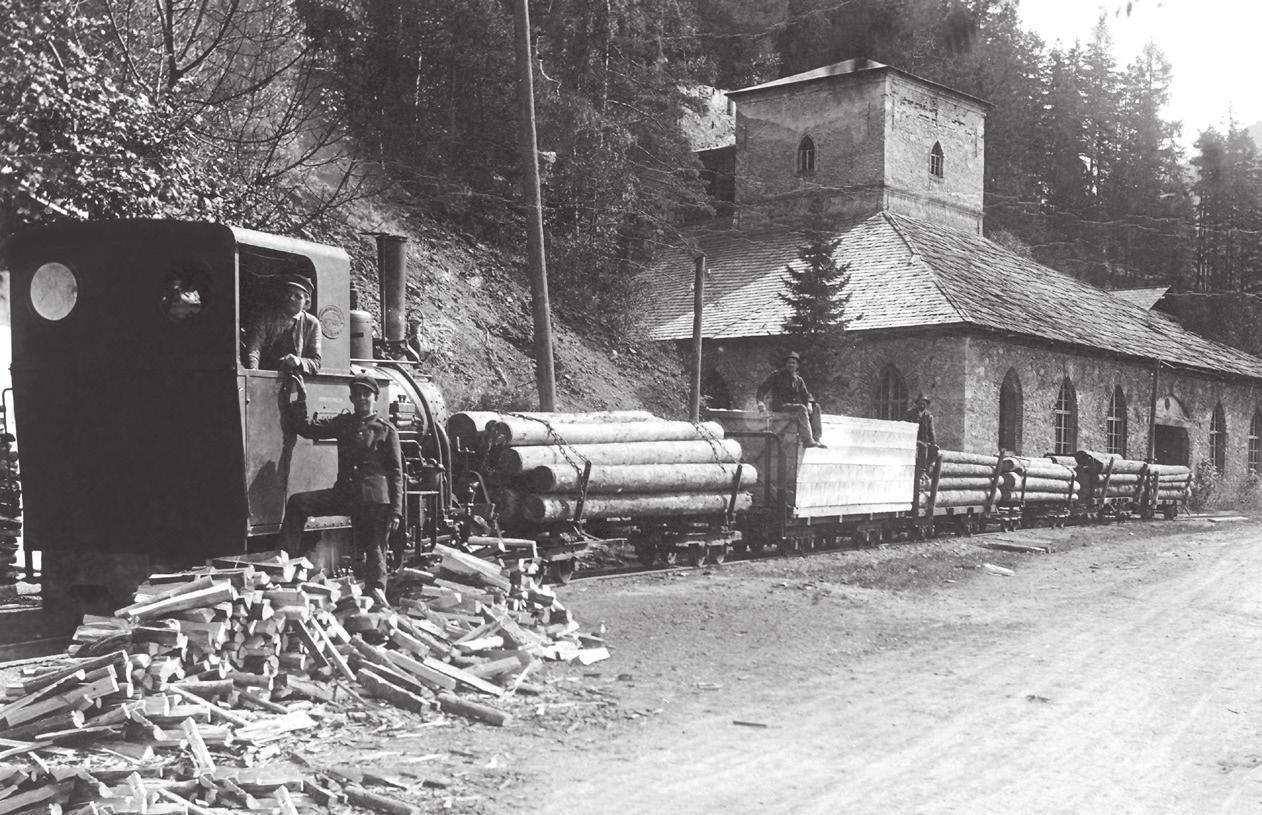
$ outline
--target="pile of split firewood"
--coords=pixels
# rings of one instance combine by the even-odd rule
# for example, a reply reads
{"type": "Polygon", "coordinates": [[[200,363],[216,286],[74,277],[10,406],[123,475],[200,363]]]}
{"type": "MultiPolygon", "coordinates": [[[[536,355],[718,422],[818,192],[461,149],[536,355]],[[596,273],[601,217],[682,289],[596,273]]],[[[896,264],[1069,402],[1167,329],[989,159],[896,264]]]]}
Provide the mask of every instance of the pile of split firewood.
{"type": "Polygon", "coordinates": [[[525,572],[439,545],[430,569],[405,568],[393,577],[401,597],[390,604],[380,591],[365,596],[351,579],[310,575],[311,563],[278,553],[218,559],[195,571],[151,576],[130,604],[111,617],[87,616],[76,632],[69,664],[23,675],[5,687],[6,704],[0,707],[0,815],[30,811],[90,813],[201,813],[218,808],[265,810],[291,815],[301,809],[345,802],[390,813],[412,813],[411,804],[365,789],[362,778],[331,768],[238,767],[247,750],[257,764],[257,747],[318,726],[323,711],[365,705],[365,694],[420,716],[452,714],[499,726],[509,723],[514,696],[544,691],[525,677],[545,659],[593,663],[609,656],[599,638],[578,634],[578,626],[555,596],[525,572]]]}

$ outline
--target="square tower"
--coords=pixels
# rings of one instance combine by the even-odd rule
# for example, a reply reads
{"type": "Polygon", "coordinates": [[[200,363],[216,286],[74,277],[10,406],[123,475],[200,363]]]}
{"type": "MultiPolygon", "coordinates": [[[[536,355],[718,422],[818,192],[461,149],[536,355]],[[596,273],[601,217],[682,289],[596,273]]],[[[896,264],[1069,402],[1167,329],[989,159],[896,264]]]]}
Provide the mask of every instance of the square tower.
{"type": "Polygon", "coordinates": [[[869,215],[882,209],[980,234],[983,204],[985,102],[886,65],[868,60],[850,60],[727,94],[736,104],[735,199],[738,222],[743,229],[813,218],[840,219],[869,215]]]}

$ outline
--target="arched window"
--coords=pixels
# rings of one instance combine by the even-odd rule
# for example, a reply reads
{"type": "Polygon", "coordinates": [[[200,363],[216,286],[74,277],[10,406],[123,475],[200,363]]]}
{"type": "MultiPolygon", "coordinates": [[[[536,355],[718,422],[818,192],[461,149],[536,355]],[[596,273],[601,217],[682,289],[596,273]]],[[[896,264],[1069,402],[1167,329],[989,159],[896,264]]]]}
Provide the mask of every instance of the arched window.
{"type": "Polygon", "coordinates": [[[1005,376],[1001,387],[999,401],[999,421],[998,444],[1000,450],[1020,454],[1022,436],[1023,396],[1020,381],[1015,369],[1010,368],[1005,376]]]}
{"type": "Polygon", "coordinates": [[[815,145],[810,136],[804,136],[800,141],[797,152],[796,171],[798,175],[806,175],[815,172],[815,145]]]}
{"type": "Polygon", "coordinates": [[[1210,457],[1217,472],[1221,474],[1225,472],[1227,437],[1227,431],[1224,411],[1220,401],[1214,409],[1209,433],[1210,457]]]}
{"type": "Polygon", "coordinates": [[[1262,472],[1262,412],[1255,410],[1250,427],[1248,439],[1248,472],[1253,473],[1262,472]]]}
{"type": "Polygon", "coordinates": [[[1076,393],[1071,380],[1067,377],[1063,380],[1054,409],[1054,453],[1058,455],[1070,455],[1077,451],[1077,439],[1078,423],[1076,393]]]}
{"type": "Polygon", "coordinates": [[[1115,386],[1109,405],[1108,414],[1106,418],[1106,452],[1119,455],[1125,458],[1127,443],[1127,406],[1125,396],[1120,386],[1115,386]]]}
{"type": "Polygon", "coordinates": [[[931,175],[938,178],[944,178],[944,154],[940,142],[936,142],[931,148],[929,170],[931,175]]]}
{"type": "Polygon", "coordinates": [[[873,414],[875,418],[890,420],[901,420],[908,407],[908,392],[903,378],[894,364],[888,364],[882,371],[876,387],[873,414]]]}

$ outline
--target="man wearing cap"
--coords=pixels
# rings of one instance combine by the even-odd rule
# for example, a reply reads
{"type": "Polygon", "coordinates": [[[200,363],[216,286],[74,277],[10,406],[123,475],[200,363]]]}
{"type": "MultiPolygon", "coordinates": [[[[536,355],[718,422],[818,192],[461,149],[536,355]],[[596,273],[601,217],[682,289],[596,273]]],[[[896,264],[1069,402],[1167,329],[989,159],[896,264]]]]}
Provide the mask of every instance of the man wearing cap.
{"type": "Polygon", "coordinates": [[[319,320],[307,311],[311,302],[312,286],[309,280],[301,275],[285,275],[278,282],[277,302],[263,311],[247,329],[245,343],[245,367],[252,370],[259,369],[290,371],[311,375],[319,372],[321,364],[321,328],[319,320]]]}
{"type": "Polygon", "coordinates": [[[797,352],[789,352],[784,359],[783,366],[770,374],[759,386],[755,394],[759,411],[767,411],[769,395],[771,411],[793,413],[799,425],[799,434],[805,447],[822,447],[826,446],[819,440],[820,432],[818,411],[812,412],[814,401],[803,379],[799,374],[800,356],[797,352]]]}
{"type": "Polygon", "coordinates": [[[305,386],[299,374],[292,377],[297,398],[289,407],[290,428],[300,436],[309,439],[336,439],[338,452],[338,475],[334,486],[328,489],[294,494],[288,499],[280,536],[280,547],[293,554],[300,554],[301,539],[308,517],[350,514],[357,549],[366,555],[365,585],[370,590],[386,586],[386,551],[388,538],[401,524],[403,473],[401,450],[397,429],[375,411],[380,387],[374,378],[363,375],[356,376],[350,383],[350,394],[353,410],[326,419],[308,418],[305,386]]]}

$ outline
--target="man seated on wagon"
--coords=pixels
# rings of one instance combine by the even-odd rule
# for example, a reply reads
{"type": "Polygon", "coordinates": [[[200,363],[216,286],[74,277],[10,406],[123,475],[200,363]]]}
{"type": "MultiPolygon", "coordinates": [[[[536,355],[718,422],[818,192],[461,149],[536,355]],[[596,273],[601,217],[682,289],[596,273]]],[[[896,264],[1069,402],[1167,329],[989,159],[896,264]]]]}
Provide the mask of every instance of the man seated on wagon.
{"type": "Polygon", "coordinates": [[[805,447],[826,447],[820,440],[821,426],[818,404],[814,401],[803,379],[799,374],[800,356],[797,352],[790,352],[785,356],[782,367],[773,372],[761,383],[756,392],[756,399],[759,411],[765,411],[769,404],[771,411],[792,413],[798,422],[800,436],[805,447]]]}
{"type": "Polygon", "coordinates": [[[321,326],[319,320],[307,311],[311,303],[312,286],[309,280],[301,275],[289,274],[279,279],[275,294],[275,301],[257,314],[246,330],[244,364],[247,369],[277,370],[312,375],[321,369],[321,326]]]}

